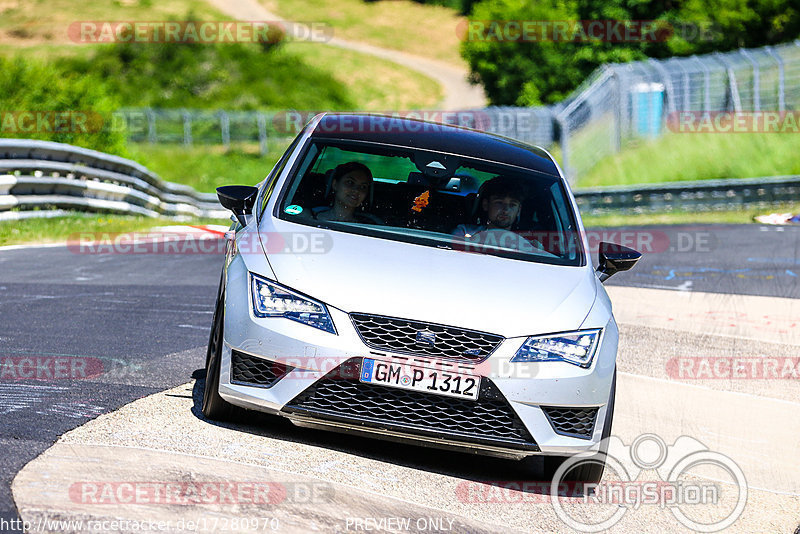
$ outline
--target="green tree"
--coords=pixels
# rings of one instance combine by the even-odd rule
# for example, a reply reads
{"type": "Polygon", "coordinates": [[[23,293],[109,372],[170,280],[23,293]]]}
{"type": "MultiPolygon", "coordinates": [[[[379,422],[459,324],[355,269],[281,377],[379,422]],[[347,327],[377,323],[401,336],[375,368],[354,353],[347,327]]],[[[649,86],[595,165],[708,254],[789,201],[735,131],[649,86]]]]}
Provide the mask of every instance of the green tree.
{"type": "Polygon", "coordinates": [[[604,63],[640,60],[649,57],[661,58],[730,50],[739,47],[754,47],[789,41],[800,35],[800,12],[795,0],[659,0],[652,2],[640,0],[541,0],[534,2],[523,0],[484,0],[474,4],[470,18],[472,23],[488,27],[483,36],[468,33],[460,51],[470,66],[472,79],[483,85],[491,102],[498,105],[531,105],[555,103],[563,99],[581,83],[591,72],[604,63]],[[491,31],[487,21],[592,21],[656,21],[662,29],[670,29],[655,40],[620,42],[598,41],[518,41],[504,39],[491,31]]]}

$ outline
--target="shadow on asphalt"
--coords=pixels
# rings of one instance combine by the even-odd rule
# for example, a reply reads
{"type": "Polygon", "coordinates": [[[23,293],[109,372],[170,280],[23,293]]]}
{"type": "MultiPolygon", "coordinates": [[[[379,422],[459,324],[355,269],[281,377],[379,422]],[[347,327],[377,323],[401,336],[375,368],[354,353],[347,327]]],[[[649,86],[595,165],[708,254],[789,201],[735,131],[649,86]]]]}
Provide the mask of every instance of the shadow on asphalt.
{"type": "Polygon", "coordinates": [[[208,424],[229,430],[284,441],[325,448],[396,465],[481,483],[536,494],[549,494],[552,475],[547,476],[541,457],[534,457],[521,461],[503,459],[418,446],[306,428],[297,427],[286,418],[255,411],[242,409],[232,422],[214,421],[206,418],[201,411],[205,381],[205,370],[199,368],[191,376],[196,379],[192,394],[194,403],[191,411],[194,416],[208,424]]]}

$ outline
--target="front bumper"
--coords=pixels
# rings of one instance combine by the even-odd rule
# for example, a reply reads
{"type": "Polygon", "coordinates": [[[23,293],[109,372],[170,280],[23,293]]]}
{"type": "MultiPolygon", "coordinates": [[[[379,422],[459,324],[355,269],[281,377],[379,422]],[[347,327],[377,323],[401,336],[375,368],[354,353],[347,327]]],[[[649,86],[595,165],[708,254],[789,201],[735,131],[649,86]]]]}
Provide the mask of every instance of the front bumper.
{"type": "Polygon", "coordinates": [[[475,365],[460,364],[463,371],[469,368],[482,377],[482,390],[478,401],[458,400],[446,402],[447,397],[419,393],[419,398],[403,390],[357,382],[362,357],[400,359],[416,365],[441,368],[441,361],[369,349],[360,338],[347,313],[328,307],[338,336],[284,318],[257,318],[252,314],[246,284],[229,283],[227,287],[224,337],[219,393],[228,402],[246,408],[284,416],[299,426],[313,427],[430,446],[504,457],[520,458],[538,454],[567,455],[596,449],[602,437],[616,358],[618,331],[612,317],[605,326],[599,347],[591,366],[585,369],[564,362],[510,363],[511,359],[525,338],[506,339],[485,362],[475,365]],[[254,367],[271,369],[255,378],[241,370],[242,358],[265,364],[254,367]],[[332,376],[350,367],[343,375],[331,386],[332,376]],[[381,393],[365,392],[369,388],[381,388],[381,393]],[[312,398],[315,393],[327,403],[312,398]],[[232,373],[232,362],[239,366],[232,373]]]}

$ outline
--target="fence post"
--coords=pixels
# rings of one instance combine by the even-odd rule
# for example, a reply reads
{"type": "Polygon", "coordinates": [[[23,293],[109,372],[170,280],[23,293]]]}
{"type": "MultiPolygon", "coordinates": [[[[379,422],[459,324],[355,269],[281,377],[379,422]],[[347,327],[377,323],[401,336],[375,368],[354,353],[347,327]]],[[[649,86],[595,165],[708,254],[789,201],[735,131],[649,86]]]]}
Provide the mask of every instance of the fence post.
{"type": "Polygon", "coordinates": [[[620,84],[620,92],[618,102],[618,118],[620,126],[620,146],[622,137],[627,139],[630,135],[631,126],[629,108],[628,104],[630,95],[630,80],[629,73],[631,69],[630,63],[629,63],[616,70],[620,84]]]}
{"type": "Polygon", "coordinates": [[[785,75],[783,59],[775,51],[772,46],[766,46],[765,49],[770,56],[775,60],[778,66],[778,102],[779,112],[785,112],[785,75]]]}
{"type": "Polygon", "coordinates": [[[219,114],[220,119],[221,137],[222,143],[227,151],[230,147],[230,119],[228,114],[224,111],[220,111],[219,114]]]}
{"type": "Polygon", "coordinates": [[[183,129],[184,145],[191,146],[193,142],[192,137],[191,115],[188,111],[184,110],[182,114],[183,120],[183,129]]]}
{"type": "Polygon", "coordinates": [[[702,111],[706,111],[707,112],[711,111],[710,92],[710,71],[704,62],[700,58],[693,54],[692,59],[698,62],[704,74],[704,107],[702,111]]]}
{"type": "Polygon", "coordinates": [[[268,142],[266,127],[266,118],[263,113],[257,113],[257,119],[258,133],[260,152],[261,156],[265,156],[268,151],[268,142]]]}
{"type": "Polygon", "coordinates": [[[145,113],[146,113],[148,124],[148,142],[154,145],[157,141],[156,122],[155,112],[151,109],[147,109],[145,113]]]}
{"type": "Polygon", "coordinates": [[[753,111],[760,111],[760,73],[757,61],[748,53],[746,49],[739,49],[739,53],[751,63],[753,71],[753,111]]]}
{"type": "Polygon", "coordinates": [[[681,59],[672,58],[668,61],[675,64],[679,68],[683,75],[682,77],[683,95],[683,111],[688,111],[690,107],[689,88],[690,90],[689,77],[689,73],[684,67],[681,59]]]}
{"type": "Polygon", "coordinates": [[[566,178],[571,185],[574,185],[575,178],[569,168],[569,157],[568,139],[569,135],[568,128],[568,119],[556,113],[554,117],[560,128],[560,140],[562,159],[561,166],[566,178]]]}
{"type": "Polygon", "coordinates": [[[725,68],[728,76],[729,86],[733,102],[734,112],[741,112],[741,101],[739,95],[734,71],[728,60],[719,52],[714,52],[713,55],[725,68]]]}
{"type": "Polygon", "coordinates": [[[612,69],[612,74],[611,76],[615,83],[614,86],[617,94],[615,98],[613,98],[614,114],[614,131],[612,136],[615,152],[620,152],[621,148],[621,139],[622,121],[621,117],[622,99],[623,99],[621,85],[621,81],[616,69],[612,69]]]}

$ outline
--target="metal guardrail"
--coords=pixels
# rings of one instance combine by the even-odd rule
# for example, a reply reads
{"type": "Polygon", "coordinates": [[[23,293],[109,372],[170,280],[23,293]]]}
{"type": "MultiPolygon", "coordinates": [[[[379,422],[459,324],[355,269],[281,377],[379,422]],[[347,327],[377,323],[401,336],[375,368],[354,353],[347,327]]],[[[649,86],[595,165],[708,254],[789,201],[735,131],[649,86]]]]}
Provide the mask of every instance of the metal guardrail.
{"type": "Polygon", "coordinates": [[[788,203],[800,201],[800,176],[779,176],[773,177],[676,182],[647,185],[574,190],[576,201],[583,214],[599,215],[613,213],[637,213],[679,211],[715,211],[757,207],[762,208],[788,203]]]}
{"type": "MultiPolygon", "coordinates": [[[[53,142],[18,139],[0,139],[0,221],[66,215],[68,210],[134,214],[147,216],[228,218],[229,212],[220,206],[213,193],[199,193],[187,186],[166,182],[136,162],[96,151],[53,142]]],[[[641,213],[671,211],[704,211],[738,209],[745,207],[766,207],[798,201],[800,197],[800,176],[780,176],[761,178],[716,180],[574,190],[574,194],[582,213],[594,215],[613,213],[641,213]]]]}
{"type": "Polygon", "coordinates": [[[13,220],[35,216],[37,212],[46,217],[52,209],[64,209],[181,218],[196,217],[227,218],[229,213],[221,207],[214,193],[200,193],[188,186],[164,181],[140,164],[124,158],[66,144],[46,141],[18,139],[0,139],[0,219],[13,220]]]}

